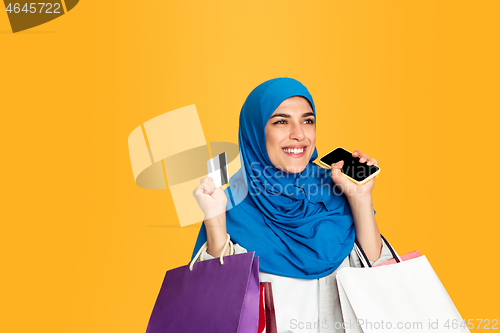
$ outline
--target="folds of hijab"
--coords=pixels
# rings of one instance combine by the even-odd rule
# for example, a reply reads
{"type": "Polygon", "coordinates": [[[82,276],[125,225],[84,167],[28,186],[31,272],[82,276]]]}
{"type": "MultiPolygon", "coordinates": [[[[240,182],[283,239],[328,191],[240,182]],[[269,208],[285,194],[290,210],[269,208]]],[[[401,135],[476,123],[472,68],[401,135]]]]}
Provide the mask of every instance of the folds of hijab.
{"type": "MultiPolygon", "coordinates": [[[[345,195],[335,187],[331,177],[331,170],[322,168],[312,162],[318,157],[316,147],[304,171],[297,173],[288,173],[277,168],[271,163],[266,149],[265,127],[274,110],[287,98],[300,95],[308,100],[315,115],[315,109],[312,97],[306,87],[297,80],[290,78],[275,78],[260,84],[248,96],[241,110],[239,121],[239,135],[238,139],[241,163],[241,168],[230,178],[229,185],[225,191],[228,201],[226,209],[226,227],[232,241],[255,253],[259,258],[259,269],[264,272],[287,277],[305,279],[317,279],[332,273],[352,250],[354,245],[355,231],[351,210],[345,195]]],[[[191,259],[207,240],[205,223],[202,223],[191,259]]]]}

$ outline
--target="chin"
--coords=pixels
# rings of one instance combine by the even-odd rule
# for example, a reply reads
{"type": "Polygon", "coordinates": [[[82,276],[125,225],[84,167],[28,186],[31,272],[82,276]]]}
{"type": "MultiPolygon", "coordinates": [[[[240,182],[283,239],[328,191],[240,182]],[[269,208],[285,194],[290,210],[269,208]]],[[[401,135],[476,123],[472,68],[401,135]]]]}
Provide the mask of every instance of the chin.
{"type": "Polygon", "coordinates": [[[286,172],[291,173],[297,173],[302,172],[305,168],[306,166],[304,165],[302,166],[290,166],[286,168],[286,172]]]}

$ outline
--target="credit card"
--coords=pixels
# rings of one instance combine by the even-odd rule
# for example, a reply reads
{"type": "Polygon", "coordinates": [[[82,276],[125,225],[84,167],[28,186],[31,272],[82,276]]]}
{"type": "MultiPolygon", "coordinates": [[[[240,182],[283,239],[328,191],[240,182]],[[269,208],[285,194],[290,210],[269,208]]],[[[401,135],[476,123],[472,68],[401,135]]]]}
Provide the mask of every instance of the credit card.
{"type": "Polygon", "coordinates": [[[228,184],[228,175],[227,160],[226,153],[224,152],[207,161],[208,176],[214,180],[216,187],[220,187],[224,185],[228,184]]]}

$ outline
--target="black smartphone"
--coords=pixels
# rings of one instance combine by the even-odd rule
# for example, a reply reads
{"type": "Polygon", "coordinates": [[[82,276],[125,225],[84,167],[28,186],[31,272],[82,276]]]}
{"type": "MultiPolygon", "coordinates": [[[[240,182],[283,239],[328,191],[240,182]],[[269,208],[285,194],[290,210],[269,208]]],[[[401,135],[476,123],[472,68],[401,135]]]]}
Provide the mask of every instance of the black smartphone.
{"type": "Polygon", "coordinates": [[[347,176],[350,180],[359,185],[361,185],[365,183],[377,175],[380,171],[380,167],[373,165],[369,166],[365,163],[360,163],[360,157],[353,157],[352,153],[343,148],[339,147],[320,158],[319,163],[323,166],[327,168],[331,168],[331,164],[336,163],[342,160],[344,161],[344,164],[340,171],[347,176]]]}

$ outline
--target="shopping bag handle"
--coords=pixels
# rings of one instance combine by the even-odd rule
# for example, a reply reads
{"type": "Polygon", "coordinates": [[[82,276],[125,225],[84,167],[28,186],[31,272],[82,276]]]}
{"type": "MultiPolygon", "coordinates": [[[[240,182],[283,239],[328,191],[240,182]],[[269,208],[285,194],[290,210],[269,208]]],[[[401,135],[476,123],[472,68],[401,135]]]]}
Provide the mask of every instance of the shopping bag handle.
{"type": "MultiPolygon", "coordinates": [[[[229,244],[230,247],[230,254],[234,254],[234,248],[232,242],[230,242],[230,236],[231,235],[227,234],[227,238],[221,254],[220,257],[221,266],[223,263],[223,256],[229,244]]],[[[194,264],[196,261],[207,248],[207,242],[205,242],[200,248],[199,250],[191,262],[189,266],[189,270],[192,271],[193,269],[194,264]]]]}
{"type": "MultiPolygon", "coordinates": [[[[358,255],[363,266],[364,267],[372,267],[368,258],[362,248],[357,239],[355,239],[355,247],[354,245],[355,250],[358,255]]],[[[393,257],[397,263],[401,262],[402,261],[400,257],[389,243],[381,233],[380,235],[381,237],[389,249],[393,257]]]]}

